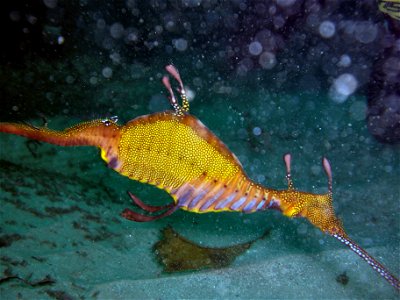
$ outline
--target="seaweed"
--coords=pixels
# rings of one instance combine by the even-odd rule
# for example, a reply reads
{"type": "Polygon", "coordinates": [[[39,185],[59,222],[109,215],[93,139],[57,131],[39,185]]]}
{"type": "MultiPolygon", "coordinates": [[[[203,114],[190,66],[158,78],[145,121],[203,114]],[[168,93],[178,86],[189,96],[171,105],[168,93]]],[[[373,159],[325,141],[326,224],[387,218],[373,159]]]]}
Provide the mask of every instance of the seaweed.
{"type": "Polygon", "coordinates": [[[55,290],[46,290],[46,292],[48,296],[57,300],[73,300],[74,298],[66,292],[65,291],[55,290]]]}
{"type": "Polygon", "coordinates": [[[63,215],[73,213],[77,211],[82,212],[80,211],[84,211],[81,208],[76,205],[74,205],[67,208],[59,207],[45,207],[45,211],[51,216],[63,215]]]}
{"type": "Polygon", "coordinates": [[[30,281],[29,279],[25,279],[16,275],[8,275],[1,278],[0,279],[0,284],[3,284],[10,281],[17,280],[23,282],[23,283],[32,287],[37,287],[41,286],[52,285],[56,283],[56,281],[49,275],[47,275],[43,278],[37,281],[30,281]]]}
{"type": "Polygon", "coordinates": [[[226,267],[230,265],[234,261],[236,257],[240,255],[248,249],[249,249],[254,242],[269,235],[270,231],[268,230],[260,237],[252,241],[227,247],[219,248],[202,247],[191,241],[183,237],[170,227],[167,227],[162,230],[162,238],[153,246],[158,260],[163,266],[164,272],[175,272],[199,270],[209,268],[216,269],[226,267]]]}
{"type": "Polygon", "coordinates": [[[23,237],[19,234],[5,234],[0,236],[0,248],[4,247],[8,247],[10,246],[16,241],[23,239],[23,237]]]}

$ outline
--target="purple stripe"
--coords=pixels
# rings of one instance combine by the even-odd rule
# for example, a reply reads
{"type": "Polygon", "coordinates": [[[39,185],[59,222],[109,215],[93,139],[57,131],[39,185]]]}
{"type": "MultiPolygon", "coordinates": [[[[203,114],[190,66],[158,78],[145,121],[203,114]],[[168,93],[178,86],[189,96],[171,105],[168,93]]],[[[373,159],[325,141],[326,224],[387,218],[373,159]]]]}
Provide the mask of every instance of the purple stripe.
{"type": "Polygon", "coordinates": [[[267,207],[268,209],[272,207],[275,203],[276,202],[272,199],[271,199],[267,207]]]}
{"type": "Polygon", "coordinates": [[[247,199],[247,196],[244,196],[237,201],[231,205],[231,209],[234,210],[238,209],[247,199]]]}
{"type": "Polygon", "coordinates": [[[179,201],[178,202],[180,206],[187,206],[187,201],[191,199],[190,198],[192,190],[191,189],[187,189],[189,190],[184,191],[182,196],[179,197],[179,201]]]}
{"type": "Polygon", "coordinates": [[[206,203],[201,206],[200,210],[203,211],[207,209],[221,196],[224,191],[222,188],[221,190],[217,192],[217,194],[208,200],[207,199],[206,203]]]}
{"type": "Polygon", "coordinates": [[[120,163],[116,157],[112,157],[109,162],[107,166],[112,169],[116,169],[119,165],[120,163]]]}
{"type": "Polygon", "coordinates": [[[248,212],[249,211],[253,208],[256,203],[256,201],[254,198],[251,202],[250,200],[250,204],[249,202],[243,209],[244,212],[248,212]]]}
{"type": "Polygon", "coordinates": [[[265,204],[265,200],[262,200],[258,205],[256,209],[257,210],[261,210],[262,206],[265,204]]]}
{"type": "Polygon", "coordinates": [[[195,198],[194,197],[190,203],[189,202],[188,208],[190,209],[194,208],[199,201],[200,200],[206,195],[206,192],[205,191],[201,191],[195,198]]]}
{"type": "Polygon", "coordinates": [[[217,210],[224,208],[233,200],[236,195],[237,194],[231,194],[230,196],[223,201],[218,203],[215,208],[217,210]]]}

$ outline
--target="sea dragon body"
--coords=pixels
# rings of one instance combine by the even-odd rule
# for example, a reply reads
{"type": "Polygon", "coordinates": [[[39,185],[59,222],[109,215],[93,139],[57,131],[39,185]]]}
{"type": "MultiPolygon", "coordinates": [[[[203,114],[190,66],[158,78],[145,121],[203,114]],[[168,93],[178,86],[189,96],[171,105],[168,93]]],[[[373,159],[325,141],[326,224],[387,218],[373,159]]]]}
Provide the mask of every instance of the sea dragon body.
{"type": "Polygon", "coordinates": [[[400,281],[356,243],[349,238],[344,229],[340,220],[336,217],[332,203],[332,174],[329,161],[323,157],[323,166],[328,179],[328,191],[324,194],[317,194],[299,191],[294,188],[291,176],[291,157],[288,153],[284,157],[288,190],[276,190],[265,187],[251,180],[246,174],[237,157],[205,125],[189,112],[189,104],[181,78],[174,66],[170,65],[165,68],[179,83],[179,92],[182,99],[182,106],[178,104],[171,87],[168,77],[164,75],[163,82],[169,92],[171,104],[174,110],[137,117],[124,125],[118,125],[115,118],[85,122],[62,131],[51,130],[46,127],[40,128],[25,124],[9,123],[0,123],[0,132],[10,133],[45,142],[63,146],[95,146],[100,148],[102,158],[110,168],[131,179],[150,184],[164,190],[172,196],[174,202],[161,206],[152,206],[146,204],[129,192],[134,204],[148,213],[142,214],[126,208],[121,215],[127,219],[140,222],[156,220],[171,214],[179,208],[196,213],[231,211],[250,213],[270,209],[280,210],[287,217],[304,217],[322,231],[336,238],[357,254],[399,291],[400,281]],[[154,212],[161,212],[153,216],[154,212]]]}

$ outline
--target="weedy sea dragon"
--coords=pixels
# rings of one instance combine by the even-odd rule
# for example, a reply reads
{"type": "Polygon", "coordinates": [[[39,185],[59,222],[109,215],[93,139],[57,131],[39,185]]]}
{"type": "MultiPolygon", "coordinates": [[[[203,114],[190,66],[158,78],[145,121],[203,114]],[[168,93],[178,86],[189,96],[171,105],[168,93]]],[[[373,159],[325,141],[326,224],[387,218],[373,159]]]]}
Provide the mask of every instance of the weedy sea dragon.
{"type": "Polygon", "coordinates": [[[304,217],[321,230],[339,240],[364,260],[393,286],[400,291],[399,280],[355,242],[351,240],[344,230],[341,221],[336,217],[332,203],[332,173],[330,164],[327,158],[323,158],[322,164],[327,176],[328,190],[326,194],[317,194],[299,191],[294,188],[291,175],[291,154],[284,155],[288,190],[277,190],[265,187],[251,180],[245,173],[241,164],[235,155],[201,122],[189,112],[189,104],[181,78],[175,66],[167,65],[166,70],[179,84],[178,91],[182,101],[181,106],[174,95],[168,76],[164,76],[162,80],[169,93],[169,97],[173,110],[138,117],[123,125],[118,125],[115,118],[84,122],[62,131],[51,130],[46,127],[39,128],[25,124],[9,123],[0,123],[0,132],[18,135],[32,139],[62,146],[95,146],[101,149],[101,158],[106,162],[108,167],[131,179],[156,186],[170,194],[174,200],[170,204],[159,206],[148,205],[129,192],[132,202],[147,213],[142,214],[126,208],[122,213],[123,218],[139,222],[147,222],[165,217],[180,209],[198,213],[232,211],[249,213],[271,209],[279,210],[287,217],[304,217]]]}

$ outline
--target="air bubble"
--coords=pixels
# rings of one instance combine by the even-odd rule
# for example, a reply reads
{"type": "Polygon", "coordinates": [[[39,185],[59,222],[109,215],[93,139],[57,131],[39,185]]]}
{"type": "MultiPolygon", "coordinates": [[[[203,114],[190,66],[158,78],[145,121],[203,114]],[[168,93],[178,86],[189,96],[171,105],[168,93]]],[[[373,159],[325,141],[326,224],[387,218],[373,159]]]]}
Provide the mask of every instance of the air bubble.
{"type": "Polygon", "coordinates": [[[90,84],[95,85],[99,82],[98,81],[97,77],[93,76],[89,79],[90,84]]]}
{"type": "Polygon", "coordinates": [[[275,54],[274,54],[270,52],[265,52],[261,54],[259,58],[259,64],[265,69],[271,69],[275,66],[277,62],[275,54]]]}
{"type": "Polygon", "coordinates": [[[312,174],[316,176],[319,176],[321,172],[321,167],[318,165],[312,165],[310,169],[312,174]]]}
{"type": "Polygon", "coordinates": [[[264,182],[266,178],[265,175],[262,174],[258,174],[257,177],[257,182],[259,183],[263,183],[264,182]]]}
{"type": "Polygon", "coordinates": [[[367,21],[365,22],[361,22],[356,25],[354,35],[355,33],[355,38],[360,42],[364,44],[366,44],[370,43],[374,41],[378,33],[378,29],[376,25],[367,21]]]}
{"type": "Polygon", "coordinates": [[[98,19],[96,23],[96,27],[99,29],[104,29],[106,27],[106,23],[104,19],[98,19]]]}
{"type": "Polygon", "coordinates": [[[121,62],[121,55],[119,53],[115,52],[111,53],[109,57],[110,57],[110,58],[113,62],[115,64],[120,64],[121,62]]]}
{"type": "Polygon", "coordinates": [[[117,23],[112,24],[110,28],[110,32],[111,36],[115,39],[118,39],[122,37],[124,33],[124,28],[122,24],[117,22],[117,23]]]}
{"type": "Polygon", "coordinates": [[[126,31],[125,42],[128,43],[133,43],[138,41],[139,39],[139,33],[137,29],[135,28],[128,28],[126,31]]]}
{"type": "Polygon", "coordinates": [[[336,30],[335,25],[333,22],[329,21],[325,21],[321,23],[319,27],[319,32],[322,37],[326,38],[330,38],[334,35],[336,30]]]}
{"type": "Polygon", "coordinates": [[[106,78],[111,78],[113,74],[113,70],[109,67],[105,67],[102,71],[102,75],[106,78]]]}
{"type": "Polygon", "coordinates": [[[10,19],[14,22],[16,22],[20,21],[21,17],[20,12],[18,11],[11,11],[9,14],[10,19]]]}
{"type": "Polygon", "coordinates": [[[251,43],[250,42],[249,49],[249,53],[252,55],[256,56],[260,54],[262,52],[263,48],[260,42],[256,41],[255,41],[251,43]]]}
{"type": "Polygon", "coordinates": [[[43,2],[45,5],[46,6],[49,8],[53,9],[57,7],[58,1],[59,0],[43,0],[43,2]]]}
{"type": "Polygon", "coordinates": [[[367,106],[365,102],[366,101],[356,101],[350,106],[349,111],[350,115],[353,119],[357,121],[361,121],[365,119],[366,118],[366,114],[367,106]]]}
{"type": "Polygon", "coordinates": [[[31,24],[33,25],[36,24],[37,20],[38,20],[37,17],[33,16],[34,15],[30,15],[28,16],[27,17],[27,21],[31,24]]]}
{"type": "Polygon", "coordinates": [[[191,7],[191,8],[200,6],[201,4],[201,0],[182,0],[182,5],[186,7],[191,7]]]}
{"type": "Polygon", "coordinates": [[[347,73],[340,75],[339,77],[335,79],[330,89],[329,94],[332,100],[339,103],[342,103],[347,100],[348,97],[352,94],[353,94],[356,89],[358,85],[358,82],[354,75],[347,73]]]}
{"type": "Polygon", "coordinates": [[[276,29],[282,28],[285,24],[285,19],[281,16],[279,15],[273,18],[273,23],[276,29]]]}
{"type": "Polygon", "coordinates": [[[255,136],[257,136],[261,135],[262,131],[260,127],[254,127],[252,131],[255,136]]]}
{"type": "Polygon", "coordinates": [[[174,46],[177,50],[182,52],[186,50],[188,46],[188,44],[187,40],[183,39],[184,38],[181,38],[174,40],[173,43],[174,46]]]}
{"type": "Polygon", "coordinates": [[[351,64],[351,59],[349,55],[345,54],[341,56],[339,62],[338,61],[338,66],[343,67],[349,67],[351,64]]]}
{"type": "Polygon", "coordinates": [[[69,75],[66,77],[66,81],[68,84],[72,84],[75,80],[75,78],[73,76],[69,75]]]}
{"type": "Polygon", "coordinates": [[[284,7],[288,7],[293,5],[296,1],[297,0],[276,0],[276,2],[279,6],[284,7]]]}
{"type": "Polygon", "coordinates": [[[196,95],[195,91],[187,87],[185,87],[186,96],[188,100],[189,101],[193,101],[196,95]]]}

